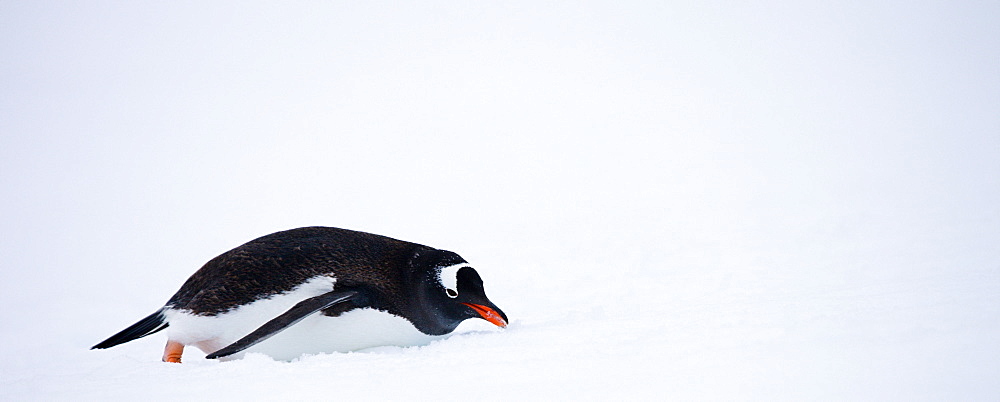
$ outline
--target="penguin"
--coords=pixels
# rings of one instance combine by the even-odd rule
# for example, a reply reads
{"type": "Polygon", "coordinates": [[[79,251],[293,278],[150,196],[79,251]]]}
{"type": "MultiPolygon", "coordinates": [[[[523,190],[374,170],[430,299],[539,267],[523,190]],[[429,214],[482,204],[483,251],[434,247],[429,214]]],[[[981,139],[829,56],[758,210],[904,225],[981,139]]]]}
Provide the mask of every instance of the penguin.
{"type": "Polygon", "coordinates": [[[162,361],[180,363],[185,346],[194,346],[206,353],[208,359],[233,360],[251,352],[259,352],[281,360],[291,360],[304,354],[348,351],[380,346],[417,346],[445,337],[466,319],[481,318],[503,329],[508,323],[507,315],[487,297],[480,274],[456,253],[369,233],[329,227],[306,227],[278,232],[255,239],[213,258],[191,276],[161,309],[90,348],[105,349],[165,330],[168,338],[162,361]]]}

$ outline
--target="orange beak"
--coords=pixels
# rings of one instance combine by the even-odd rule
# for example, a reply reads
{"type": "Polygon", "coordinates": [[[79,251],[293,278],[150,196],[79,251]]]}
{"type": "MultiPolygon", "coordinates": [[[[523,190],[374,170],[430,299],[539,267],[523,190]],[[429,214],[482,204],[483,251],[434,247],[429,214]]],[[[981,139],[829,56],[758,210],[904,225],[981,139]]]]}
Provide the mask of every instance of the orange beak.
{"type": "Polygon", "coordinates": [[[480,314],[482,318],[497,326],[502,328],[507,326],[507,321],[498,313],[494,309],[482,305],[467,303],[460,303],[467,306],[468,306],[480,314]]]}

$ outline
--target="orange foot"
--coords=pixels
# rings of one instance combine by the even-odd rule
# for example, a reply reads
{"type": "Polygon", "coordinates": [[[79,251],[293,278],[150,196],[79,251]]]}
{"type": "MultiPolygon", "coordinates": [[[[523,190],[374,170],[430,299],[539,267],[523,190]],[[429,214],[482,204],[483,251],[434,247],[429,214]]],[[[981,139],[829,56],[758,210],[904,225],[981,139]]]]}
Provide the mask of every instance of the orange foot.
{"type": "Polygon", "coordinates": [[[181,363],[181,356],[183,352],[184,345],[178,342],[172,341],[168,341],[165,347],[164,353],[161,361],[167,362],[176,363],[181,363]]]}

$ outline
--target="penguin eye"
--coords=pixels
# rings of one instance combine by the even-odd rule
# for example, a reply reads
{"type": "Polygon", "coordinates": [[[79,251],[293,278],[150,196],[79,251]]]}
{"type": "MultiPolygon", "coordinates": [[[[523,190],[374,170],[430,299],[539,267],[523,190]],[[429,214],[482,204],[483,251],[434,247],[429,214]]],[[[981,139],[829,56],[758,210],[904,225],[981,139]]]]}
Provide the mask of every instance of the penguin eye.
{"type": "Polygon", "coordinates": [[[446,291],[447,295],[451,298],[456,298],[458,295],[456,291],[451,289],[446,289],[446,291]]]}

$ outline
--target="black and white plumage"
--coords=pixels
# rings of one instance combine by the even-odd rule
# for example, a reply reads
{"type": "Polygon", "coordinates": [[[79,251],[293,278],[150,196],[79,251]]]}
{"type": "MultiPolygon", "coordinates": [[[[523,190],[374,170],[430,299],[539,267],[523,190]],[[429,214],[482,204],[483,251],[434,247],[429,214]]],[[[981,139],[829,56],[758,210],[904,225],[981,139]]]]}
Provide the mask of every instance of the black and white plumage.
{"type": "Polygon", "coordinates": [[[476,270],[456,253],[372,234],[328,227],[307,227],[280,232],[258,238],[214,258],[192,275],[161,309],[92,348],[107,348],[167,329],[168,340],[164,361],[179,361],[184,346],[193,345],[207,353],[209,358],[235,359],[248,351],[262,352],[278,359],[292,359],[307,353],[346,351],[386,345],[418,345],[450,333],[463,321],[470,318],[482,318],[503,328],[507,323],[507,316],[486,297],[482,280],[476,270]]]}

